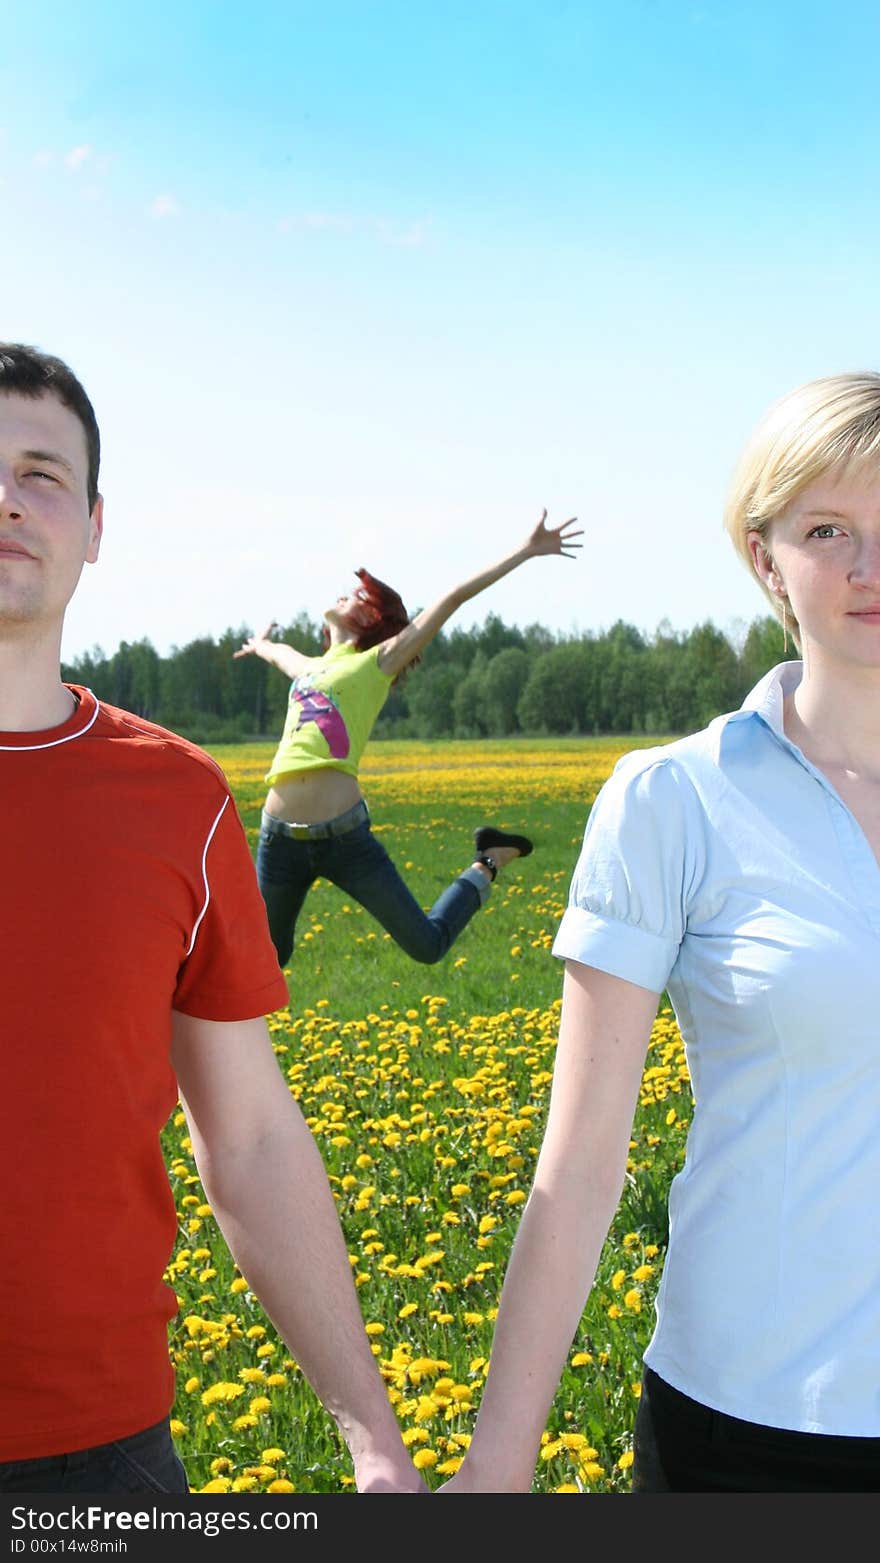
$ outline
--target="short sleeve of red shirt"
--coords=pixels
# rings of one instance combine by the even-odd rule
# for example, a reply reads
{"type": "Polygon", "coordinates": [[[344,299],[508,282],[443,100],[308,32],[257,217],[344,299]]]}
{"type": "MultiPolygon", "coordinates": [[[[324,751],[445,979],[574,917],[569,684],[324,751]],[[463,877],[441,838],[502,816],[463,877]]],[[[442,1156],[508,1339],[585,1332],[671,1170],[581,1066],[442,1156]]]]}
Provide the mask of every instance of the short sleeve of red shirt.
{"type": "Polygon", "coordinates": [[[232,797],[227,794],[209,828],[202,855],[203,901],[179,975],[172,1008],[193,1017],[216,1021],[232,1021],[258,1017],[286,1006],[290,998],[269,933],[267,917],[246,837],[232,797]]]}

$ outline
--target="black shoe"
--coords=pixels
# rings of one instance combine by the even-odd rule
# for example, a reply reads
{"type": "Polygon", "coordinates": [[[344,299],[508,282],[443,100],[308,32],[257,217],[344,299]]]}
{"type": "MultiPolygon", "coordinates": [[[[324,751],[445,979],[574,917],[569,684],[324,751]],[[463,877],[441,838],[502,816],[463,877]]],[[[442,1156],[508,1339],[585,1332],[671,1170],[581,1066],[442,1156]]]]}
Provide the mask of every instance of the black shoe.
{"type": "Polygon", "coordinates": [[[491,847],[497,847],[501,846],[515,848],[521,857],[529,856],[533,849],[533,842],[525,836],[506,832],[487,825],[476,829],[474,833],[474,843],[478,861],[480,853],[491,851],[491,847]]]}

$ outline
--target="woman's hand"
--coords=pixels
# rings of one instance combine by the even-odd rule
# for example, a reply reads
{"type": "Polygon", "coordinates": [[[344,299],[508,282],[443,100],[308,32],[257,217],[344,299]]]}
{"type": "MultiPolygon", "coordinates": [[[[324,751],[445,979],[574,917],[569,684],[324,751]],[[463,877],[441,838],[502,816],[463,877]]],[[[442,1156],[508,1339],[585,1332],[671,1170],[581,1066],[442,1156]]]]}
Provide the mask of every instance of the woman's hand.
{"type": "Polygon", "coordinates": [[[232,654],[234,659],[253,654],[262,655],[262,649],[267,643],[271,643],[270,639],[272,631],[278,627],[276,622],[272,621],[261,634],[253,634],[244,641],[240,649],[232,654]]]}
{"type": "Polygon", "coordinates": [[[556,554],[568,557],[575,557],[575,551],[584,545],[572,540],[583,535],[583,529],[579,528],[573,530],[578,517],[571,517],[557,528],[549,528],[545,525],[547,512],[545,507],[538,523],[529,536],[525,545],[525,550],[528,556],[535,556],[556,554]]]}

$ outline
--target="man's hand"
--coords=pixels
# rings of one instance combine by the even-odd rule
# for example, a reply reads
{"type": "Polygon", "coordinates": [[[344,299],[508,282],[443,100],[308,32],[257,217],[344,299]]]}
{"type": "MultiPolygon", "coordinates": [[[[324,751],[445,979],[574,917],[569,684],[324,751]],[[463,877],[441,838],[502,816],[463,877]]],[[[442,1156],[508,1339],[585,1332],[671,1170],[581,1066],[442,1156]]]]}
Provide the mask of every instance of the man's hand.
{"type": "Polygon", "coordinates": [[[392,1461],[387,1456],[372,1456],[362,1455],[354,1464],[356,1489],[359,1494],[430,1494],[430,1489],[418,1469],[407,1459],[392,1461]]]}

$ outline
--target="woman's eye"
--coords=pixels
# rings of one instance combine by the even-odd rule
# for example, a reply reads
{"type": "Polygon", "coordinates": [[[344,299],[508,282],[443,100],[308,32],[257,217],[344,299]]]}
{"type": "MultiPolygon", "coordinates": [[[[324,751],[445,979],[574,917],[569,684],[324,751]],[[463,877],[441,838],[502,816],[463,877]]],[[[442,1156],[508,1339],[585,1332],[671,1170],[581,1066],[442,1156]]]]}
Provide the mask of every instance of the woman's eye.
{"type": "Polygon", "coordinates": [[[811,531],[810,536],[825,538],[833,536],[839,529],[831,523],[824,523],[816,527],[811,531]]]}
{"type": "Polygon", "coordinates": [[[40,478],[53,483],[58,481],[54,475],[40,470],[34,470],[25,475],[40,478]]]}

